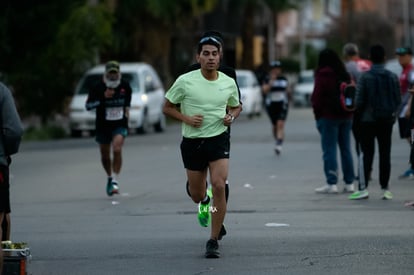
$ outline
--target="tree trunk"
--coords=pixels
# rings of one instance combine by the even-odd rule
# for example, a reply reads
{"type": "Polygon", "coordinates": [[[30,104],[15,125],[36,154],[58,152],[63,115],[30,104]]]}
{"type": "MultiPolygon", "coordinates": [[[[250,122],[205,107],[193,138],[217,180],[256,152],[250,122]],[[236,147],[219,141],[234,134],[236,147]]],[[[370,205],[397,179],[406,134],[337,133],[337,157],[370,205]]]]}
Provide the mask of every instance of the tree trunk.
{"type": "Polygon", "coordinates": [[[248,1],[245,7],[243,20],[241,33],[242,35],[242,43],[243,47],[242,54],[242,58],[240,66],[241,68],[250,69],[254,69],[253,58],[253,49],[254,27],[254,17],[255,5],[252,1],[248,1]]]}

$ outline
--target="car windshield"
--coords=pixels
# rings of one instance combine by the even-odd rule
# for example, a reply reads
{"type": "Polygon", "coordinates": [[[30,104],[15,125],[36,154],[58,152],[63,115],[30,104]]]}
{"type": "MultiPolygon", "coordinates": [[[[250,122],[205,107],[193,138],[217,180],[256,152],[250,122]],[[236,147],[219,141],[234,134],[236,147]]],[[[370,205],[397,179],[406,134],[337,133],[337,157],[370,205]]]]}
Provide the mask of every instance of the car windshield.
{"type": "Polygon", "coordinates": [[[301,75],[299,78],[298,82],[301,83],[312,83],[314,81],[314,77],[311,75],[301,75]]]}
{"type": "Polygon", "coordinates": [[[248,86],[247,81],[248,83],[248,79],[247,76],[243,75],[237,75],[237,83],[240,88],[243,88],[248,86]]]}
{"type": "MultiPolygon", "coordinates": [[[[102,81],[102,74],[90,74],[85,77],[80,85],[80,87],[78,90],[78,94],[88,94],[89,90],[96,85],[100,81],[102,81]]],[[[139,92],[139,81],[137,75],[132,73],[122,73],[122,79],[126,81],[130,84],[133,93],[139,92]]]]}

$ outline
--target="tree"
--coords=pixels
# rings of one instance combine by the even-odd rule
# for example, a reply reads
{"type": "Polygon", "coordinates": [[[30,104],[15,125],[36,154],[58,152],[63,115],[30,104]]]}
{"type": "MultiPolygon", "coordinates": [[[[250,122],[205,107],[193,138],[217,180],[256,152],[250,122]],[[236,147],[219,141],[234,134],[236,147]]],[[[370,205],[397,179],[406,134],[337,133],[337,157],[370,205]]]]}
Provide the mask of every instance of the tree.
{"type": "Polygon", "coordinates": [[[328,36],[328,46],[341,52],[343,45],[348,42],[352,42],[358,45],[362,57],[366,58],[368,57],[369,49],[373,44],[378,43],[382,44],[386,50],[387,56],[393,56],[395,47],[394,43],[395,39],[394,27],[392,22],[376,13],[370,12],[358,12],[353,15],[353,21],[351,25],[348,21],[348,17],[346,16],[341,17],[332,28],[328,36]],[[352,41],[348,41],[349,33],[352,32],[352,41]],[[352,30],[348,29],[352,26],[352,30]]]}
{"type": "Polygon", "coordinates": [[[217,3],[217,0],[181,0],[177,1],[161,0],[143,0],[139,1],[129,0],[123,0],[116,3],[115,16],[116,20],[114,25],[115,45],[115,49],[112,53],[107,53],[103,56],[111,55],[118,56],[120,60],[136,60],[149,62],[153,65],[160,75],[164,82],[169,84],[172,80],[170,73],[170,66],[169,62],[172,37],[172,34],[177,33],[188,26],[192,26],[194,20],[202,14],[212,10],[217,3]]]}
{"type": "MultiPolygon", "coordinates": [[[[266,6],[270,9],[271,13],[271,19],[270,21],[273,26],[269,29],[273,29],[274,32],[269,35],[268,40],[273,41],[271,47],[275,48],[274,47],[275,43],[275,36],[279,31],[278,26],[278,22],[279,14],[284,11],[291,9],[297,8],[296,4],[294,3],[297,1],[289,0],[264,0],[266,6]]],[[[269,58],[274,58],[275,56],[267,51],[271,55],[267,57],[269,58]]]]}
{"type": "Polygon", "coordinates": [[[122,61],[146,61],[154,65],[164,79],[168,80],[169,70],[169,54],[171,35],[178,28],[204,12],[212,9],[218,0],[181,0],[177,1],[159,0],[125,0],[121,1],[113,0],[96,1],[74,0],[48,1],[45,5],[30,1],[17,1],[5,0],[0,11],[0,58],[0,75],[13,88],[20,113],[24,117],[35,115],[40,117],[44,125],[54,113],[62,113],[69,97],[72,95],[76,82],[84,71],[93,65],[111,59],[118,59],[122,61]]]}
{"type": "Polygon", "coordinates": [[[0,37],[3,42],[0,51],[2,58],[0,69],[8,84],[12,86],[20,112],[23,117],[31,115],[39,115],[44,125],[53,113],[62,111],[65,98],[72,93],[74,78],[79,75],[80,67],[89,53],[83,51],[96,41],[102,39],[103,35],[99,36],[102,25],[98,15],[102,10],[95,12],[94,8],[84,7],[84,1],[63,0],[56,2],[50,2],[46,4],[38,4],[31,1],[8,1],[0,11],[0,17],[4,21],[0,33],[0,37]],[[95,29],[90,30],[90,26],[96,21],[100,25],[95,25],[95,29]],[[64,24],[68,18],[73,18],[68,21],[69,26],[64,24]],[[84,43],[85,40],[93,42],[84,43]]]}
{"type": "MultiPolygon", "coordinates": [[[[265,9],[269,9],[270,11],[269,25],[268,27],[270,31],[266,34],[270,47],[274,47],[274,43],[270,42],[275,40],[274,38],[278,31],[277,24],[277,17],[280,12],[296,7],[292,2],[292,0],[266,0],[262,1],[250,0],[231,1],[231,5],[238,5],[242,8],[243,20],[241,31],[242,42],[243,46],[241,67],[251,69],[254,67],[253,61],[253,40],[255,33],[254,19],[258,11],[265,9]]],[[[264,50],[266,62],[269,58],[269,52],[267,48],[264,50]]]]}

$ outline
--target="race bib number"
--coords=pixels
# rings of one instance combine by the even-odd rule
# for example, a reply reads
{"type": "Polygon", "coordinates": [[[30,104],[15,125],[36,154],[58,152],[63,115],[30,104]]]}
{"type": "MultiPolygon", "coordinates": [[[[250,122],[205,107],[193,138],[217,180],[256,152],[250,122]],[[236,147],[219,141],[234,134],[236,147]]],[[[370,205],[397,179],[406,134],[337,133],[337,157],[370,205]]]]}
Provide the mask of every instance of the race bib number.
{"type": "Polygon", "coordinates": [[[124,110],[123,112],[123,107],[112,107],[110,108],[106,108],[106,120],[111,120],[109,121],[117,120],[121,120],[123,118],[124,110]]]}
{"type": "Polygon", "coordinates": [[[274,93],[270,93],[270,100],[273,101],[283,101],[285,98],[285,93],[283,92],[272,92],[274,93]]]}

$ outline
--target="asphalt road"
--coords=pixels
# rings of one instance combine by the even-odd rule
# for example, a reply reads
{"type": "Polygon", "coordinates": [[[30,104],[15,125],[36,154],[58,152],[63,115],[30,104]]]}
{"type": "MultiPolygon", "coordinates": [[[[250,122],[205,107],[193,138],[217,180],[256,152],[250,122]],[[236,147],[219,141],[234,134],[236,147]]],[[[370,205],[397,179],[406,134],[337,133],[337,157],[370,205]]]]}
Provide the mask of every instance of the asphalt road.
{"type": "Polygon", "coordinates": [[[232,146],[230,168],[230,196],[226,221],[228,233],[220,243],[222,258],[206,260],[203,256],[205,244],[209,236],[209,229],[199,227],[196,217],[196,206],[187,196],[184,189],[185,175],[179,152],[180,128],[177,124],[170,125],[165,133],[129,136],[125,144],[123,169],[120,181],[120,195],[108,198],[105,193],[105,176],[100,164],[99,153],[93,138],[70,139],[57,141],[24,143],[19,154],[15,156],[12,166],[12,240],[16,242],[28,241],[32,254],[32,260],[29,267],[32,274],[295,274],[414,274],[414,211],[403,206],[405,200],[414,199],[414,180],[397,180],[397,175],[407,168],[408,144],[397,137],[397,128],[394,128],[391,189],[395,198],[391,201],[381,200],[376,159],[370,190],[370,199],[361,201],[349,201],[346,194],[330,195],[315,194],[314,189],[324,183],[319,135],[316,130],[310,109],[291,109],[286,127],[286,139],[282,155],[278,157],[274,154],[269,121],[265,115],[256,119],[238,118],[232,128],[232,146]]]}

